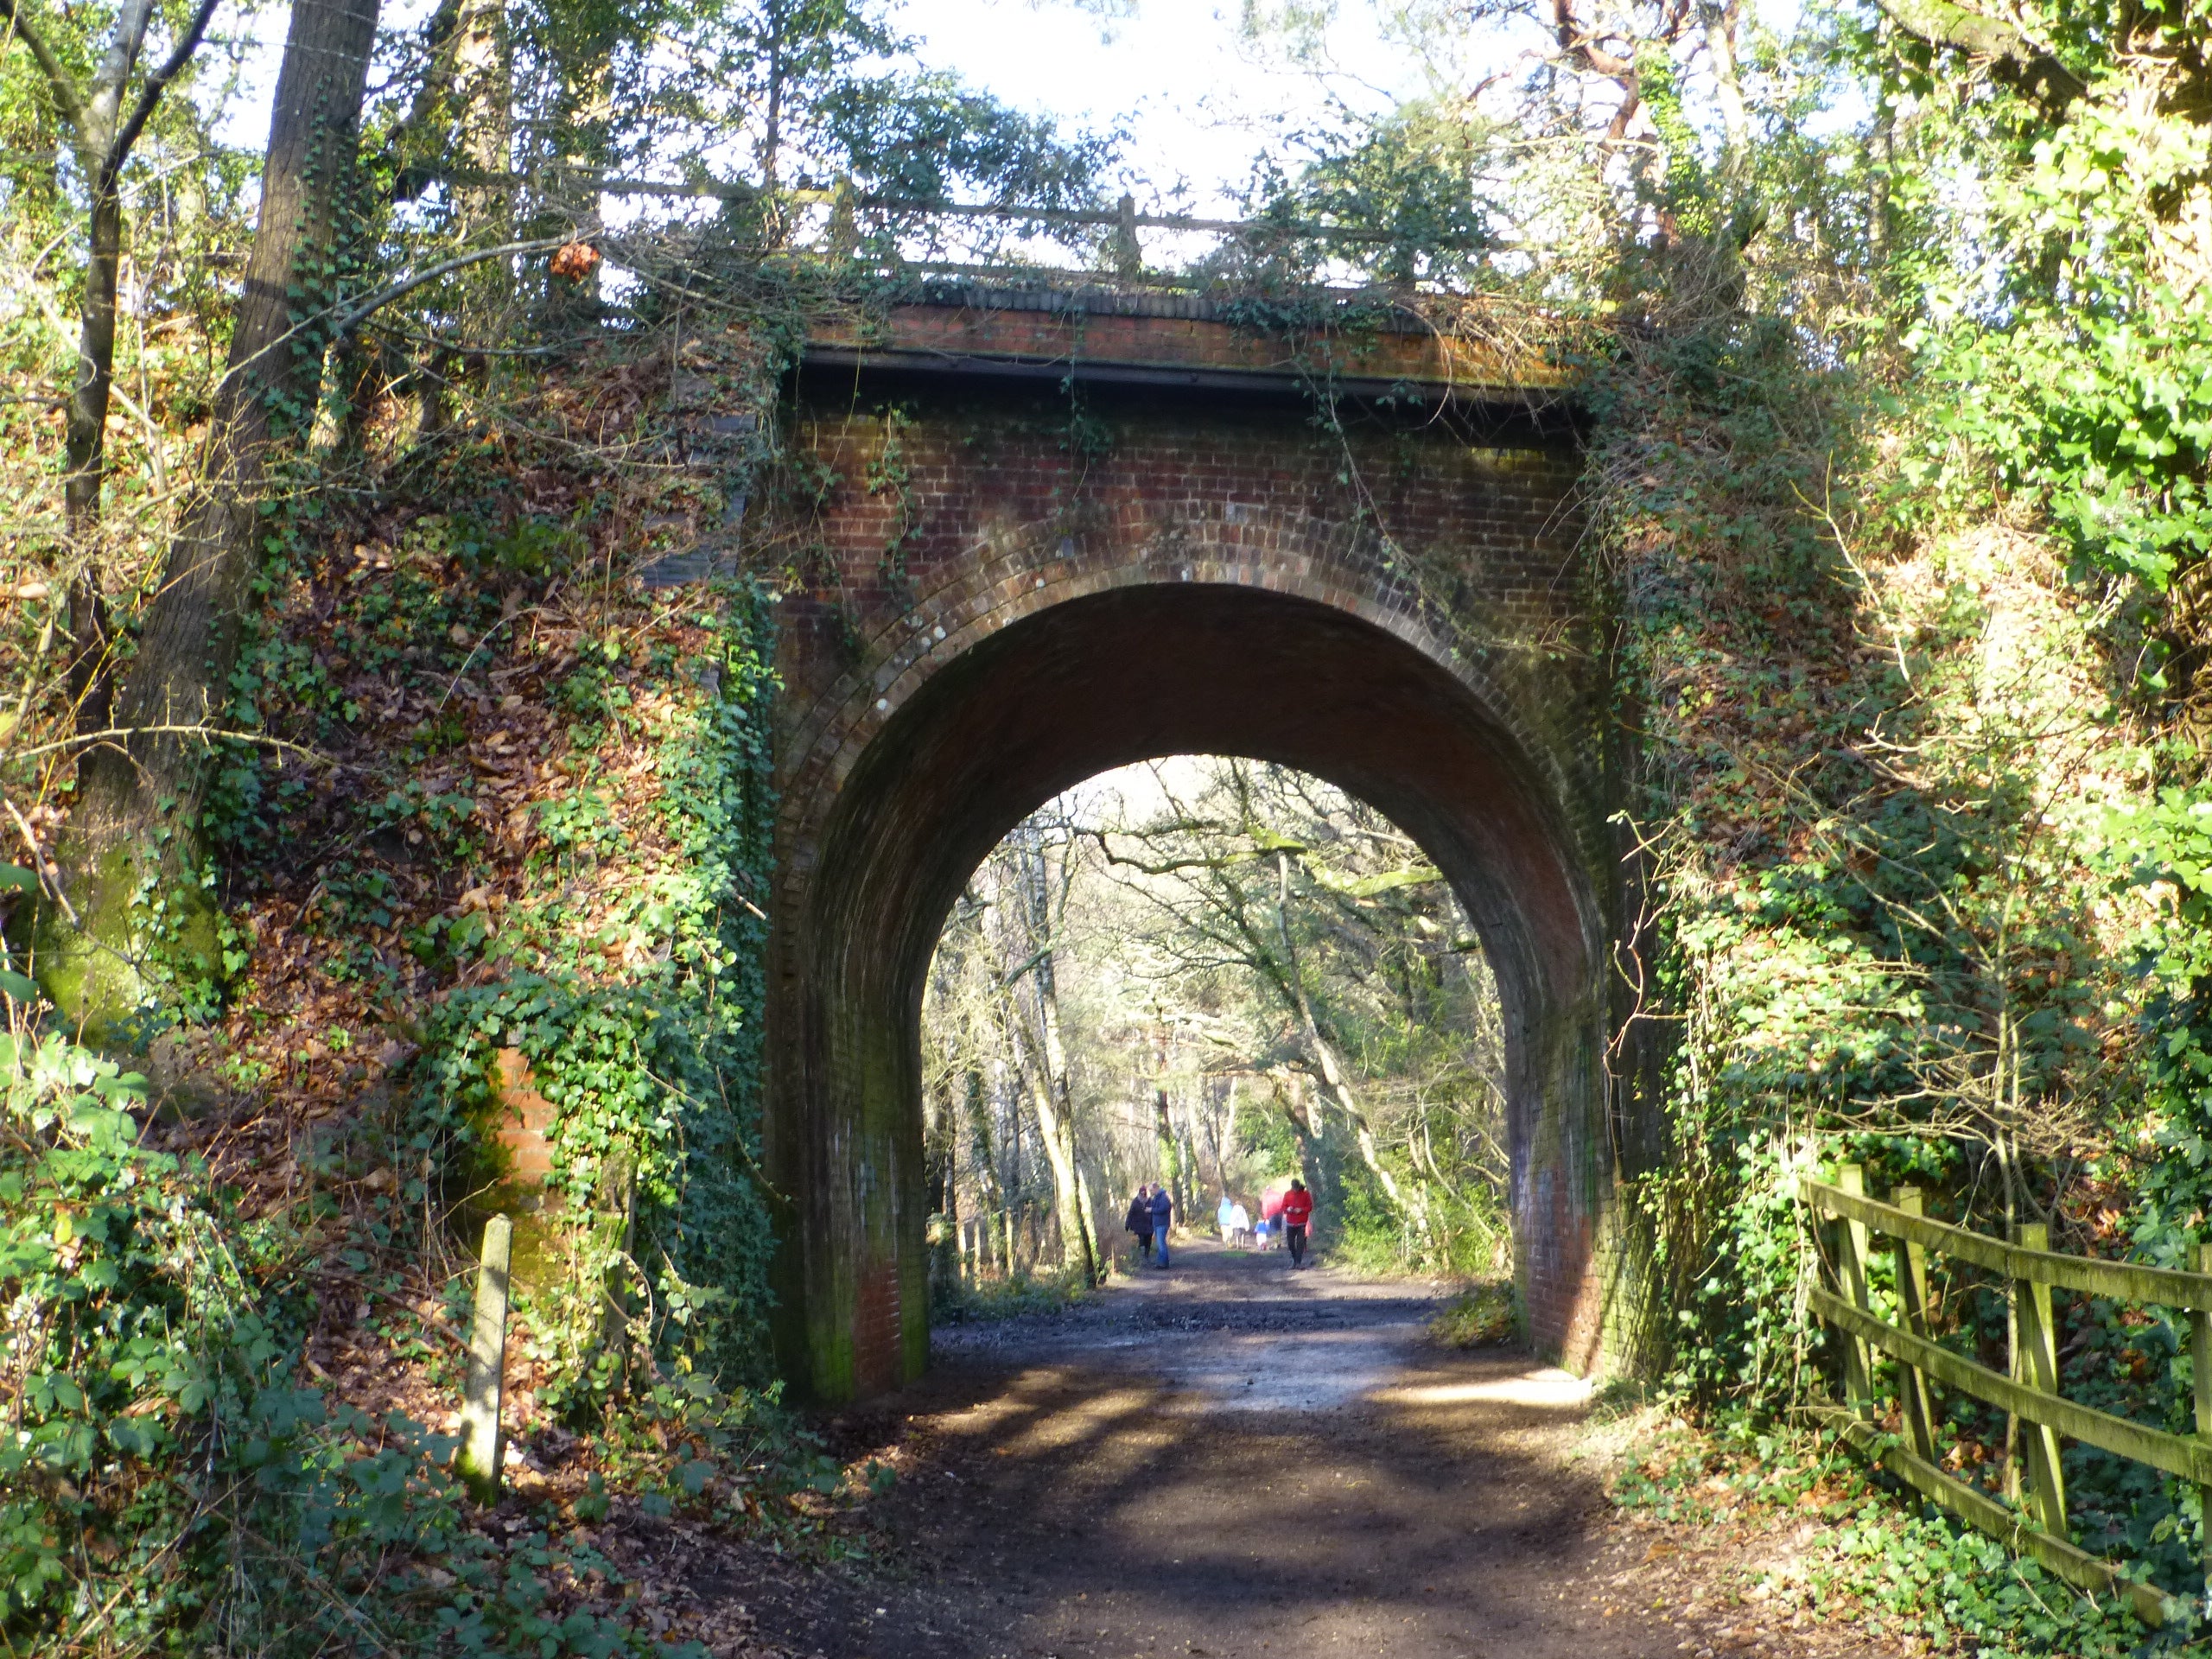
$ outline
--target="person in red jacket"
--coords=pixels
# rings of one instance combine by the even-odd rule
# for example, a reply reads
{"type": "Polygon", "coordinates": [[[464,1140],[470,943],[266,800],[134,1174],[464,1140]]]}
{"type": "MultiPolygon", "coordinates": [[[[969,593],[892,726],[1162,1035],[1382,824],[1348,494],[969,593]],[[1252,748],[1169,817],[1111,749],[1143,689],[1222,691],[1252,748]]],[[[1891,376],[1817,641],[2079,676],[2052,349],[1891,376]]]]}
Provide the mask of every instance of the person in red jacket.
{"type": "Polygon", "coordinates": [[[1287,1242],[1294,1268],[1302,1268],[1307,1241],[1307,1234],[1313,1207],[1313,1197],[1301,1180],[1294,1179],[1283,1200],[1281,1214],[1287,1242]]]}

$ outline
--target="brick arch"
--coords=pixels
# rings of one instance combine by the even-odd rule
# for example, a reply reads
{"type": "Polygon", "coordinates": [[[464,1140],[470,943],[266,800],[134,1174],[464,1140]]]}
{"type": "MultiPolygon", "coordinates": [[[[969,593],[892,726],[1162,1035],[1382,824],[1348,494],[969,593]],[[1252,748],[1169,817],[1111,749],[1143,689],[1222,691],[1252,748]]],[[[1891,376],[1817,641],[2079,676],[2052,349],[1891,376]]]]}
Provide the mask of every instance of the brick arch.
{"type": "Polygon", "coordinates": [[[891,610],[858,645],[861,664],[839,676],[791,726],[785,747],[786,830],[802,833],[826,797],[895,713],[943,665],[1004,628],[1071,601],[1129,587],[1224,584],[1311,601],[1358,618],[1453,673],[1530,761],[1550,770],[1545,786],[1563,799],[1577,787],[1559,768],[1543,738],[1519,719],[1515,696],[1491,671],[1491,658],[1532,655],[1548,642],[1520,631],[1471,628],[1390,562],[1371,530],[1230,503],[1206,503],[1218,512],[1179,516],[1172,523],[1071,530],[1057,518],[993,528],[964,560],[938,566],[903,607],[891,610]]]}
{"type": "Polygon", "coordinates": [[[784,751],[772,1152],[790,1212],[783,1271],[786,1348],[822,1397],[878,1392],[914,1376],[927,1359],[918,1033],[923,979],[943,919],[975,865],[1020,817],[1084,777],[1128,762],[1179,751],[1241,753],[1314,772],[1376,805],[1414,836],[1453,882],[1480,931],[1505,1001],[1515,1224],[1523,1287],[1538,1342],[1586,1363],[1593,1356],[1596,1254],[1611,1163],[1605,1081],[1608,907],[1587,755],[1561,747],[1557,683],[1535,639],[1509,640],[1425,597],[1356,525],[1256,509],[1069,531],[1052,518],[994,529],[964,560],[946,561],[859,642],[855,661],[793,714],[784,751]]]}
{"type": "Polygon", "coordinates": [[[1481,931],[1506,1002],[1516,1257],[1537,1341],[1577,1363],[1597,1359],[1604,1323],[1636,1332],[1635,1275],[1620,1271],[1609,1218],[1616,1166],[1649,1161],[1659,1136],[1633,1085],[1648,1063],[1617,973],[1632,901],[1613,817],[1630,750],[1613,701],[1601,587],[1582,562],[1574,505],[1583,454],[1557,388],[1446,350],[1424,328],[1287,340],[1190,296],[1010,289],[916,298],[875,323],[814,340],[776,417],[792,472],[745,534],[793,574],[782,635],[778,885],[773,894],[765,1162],[780,1202],[779,1340],[786,1372],[830,1400],[892,1388],[920,1369],[927,1352],[918,1041],[921,983],[942,920],[964,879],[1004,830],[1058,790],[1111,766],[1176,751],[1237,753],[1303,767],[1371,802],[1416,837],[1453,882],[1481,931]],[[1317,360],[1338,396],[1320,422],[1312,394],[1317,360]]]}

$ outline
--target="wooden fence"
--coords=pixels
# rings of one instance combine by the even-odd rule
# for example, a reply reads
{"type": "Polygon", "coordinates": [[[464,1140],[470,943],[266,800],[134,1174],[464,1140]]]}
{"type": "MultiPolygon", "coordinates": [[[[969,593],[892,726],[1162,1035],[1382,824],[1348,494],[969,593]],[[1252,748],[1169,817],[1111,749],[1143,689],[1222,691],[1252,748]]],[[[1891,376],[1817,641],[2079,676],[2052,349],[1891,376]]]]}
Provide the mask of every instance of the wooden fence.
{"type": "Polygon", "coordinates": [[[1811,1291],[1811,1306],[1843,1338],[1845,1405],[1815,1408],[1815,1416],[1923,1494],[2087,1592],[2122,1596],[2145,1624],[2160,1626],[2181,1610],[2154,1587],[2129,1581],[2120,1568],[2080,1548],[2070,1539],[2060,1443],[2069,1438],[2195,1483],[2205,1508],[2207,1607],[2212,1610],[2212,1246],[2201,1246],[2195,1274],[2050,1252],[2044,1225],[2021,1225],[2011,1243],[1924,1217],[1920,1191],[1900,1186],[1885,1205],[1866,1197],[1861,1168],[1846,1165],[1833,1184],[1805,1179],[1799,1191],[1821,1225],[1830,1281],[1811,1291]],[[2123,1303],[2187,1310],[2192,1325],[2196,1435],[2177,1437],[2067,1400],[2060,1394],[2052,1300],[2054,1287],[2123,1303]],[[2009,1284],[2013,1338],[2007,1376],[1939,1345],[1930,1336],[1927,1262],[1934,1251],[2001,1274],[2009,1284]],[[1940,1469],[1931,1383],[1958,1389],[2013,1415],[2023,1450],[2018,1486],[2023,1514],[1940,1469]],[[1872,1427],[1874,1350],[1897,1361],[1904,1444],[1887,1440],[1872,1427]],[[1897,1322],[1877,1316],[1868,1300],[1870,1235],[1882,1236],[1894,1259],[1897,1322]]]}

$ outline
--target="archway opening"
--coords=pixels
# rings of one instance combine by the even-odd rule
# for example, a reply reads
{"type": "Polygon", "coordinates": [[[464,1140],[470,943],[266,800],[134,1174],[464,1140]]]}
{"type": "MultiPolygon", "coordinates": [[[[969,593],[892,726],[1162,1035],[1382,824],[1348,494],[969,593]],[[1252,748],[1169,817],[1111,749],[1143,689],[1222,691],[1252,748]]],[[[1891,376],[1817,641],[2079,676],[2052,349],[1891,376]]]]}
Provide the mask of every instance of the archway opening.
{"type": "MultiPolygon", "coordinates": [[[[1495,979],[1465,911],[1427,852],[1382,814],[1310,773],[1230,756],[1175,756],[1101,774],[1047,804],[1000,841],[965,884],[938,943],[925,993],[920,1034],[933,1311],[941,1324],[1164,1265],[1172,1235],[1305,1265],[1310,1254],[1370,1274],[1420,1273],[1500,1290],[1511,1264],[1503,1025],[1495,979]]],[[[1495,1325],[1510,1314],[1510,1296],[1471,1297],[1495,1325]]]]}
{"type": "Polygon", "coordinates": [[[1516,1274],[1538,1346],[1585,1362],[1597,1354],[1592,1276],[1613,1167],[1603,1056],[1610,1027],[1605,955],[1611,860],[1602,825],[1566,779],[1572,758],[1532,739],[1509,711],[1532,701],[1526,687],[1508,697],[1487,666],[1426,631],[1417,613],[1242,582],[1193,580],[1187,566],[1166,581],[1140,569],[1112,584],[1068,593],[1041,576],[1007,585],[1022,601],[917,652],[905,674],[863,687],[805,739],[817,760],[787,803],[768,1152],[772,1176],[790,1203],[779,1271],[786,1362],[829,1399],[893,1388],[927,1364],[929,1170],[924,1143],[920,1023],[931,959],[969,876],[1008,830],[1082,779],[1135,761],[1180,753],[1236,754],[1316,776],[1371,806],[1420,846],[1458,897],[1496,979],[1516,1274]]]}

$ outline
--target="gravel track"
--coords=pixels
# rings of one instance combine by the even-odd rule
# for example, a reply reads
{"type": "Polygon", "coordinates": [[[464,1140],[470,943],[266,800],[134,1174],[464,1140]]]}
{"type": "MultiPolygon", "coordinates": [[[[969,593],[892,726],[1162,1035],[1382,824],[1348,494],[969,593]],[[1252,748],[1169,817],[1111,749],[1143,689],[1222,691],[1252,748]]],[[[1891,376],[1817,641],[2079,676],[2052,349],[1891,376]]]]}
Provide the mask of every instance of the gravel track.
{"type": "Polygon", "coordinates": [[[1834,1631],[1766,1630],[1725,1591],[1731,1555],[1624,1522],[1610,1509],[1581,1382],[1508,1349],[1443,1351],[1425,1339],[1433,1296],[1200,1243],[1179,1251],[1173,1268],[1110,1288],[1065,1313],[939,1331],[926,1379],[830,1426],[845,1447],[885,1446],[902,1477],[877,1514],[893,1566],[804,1597],[755,1596],[762,1632],[830,1659],[1115,1659],[1178,1654],[1319,1659],[1665,1659],[1735,1652],[1832,1656],[1872,1652],[1834,1631]],[[1709,1617],[1681,1611],[1704,1596],[1709,1617]]]}

